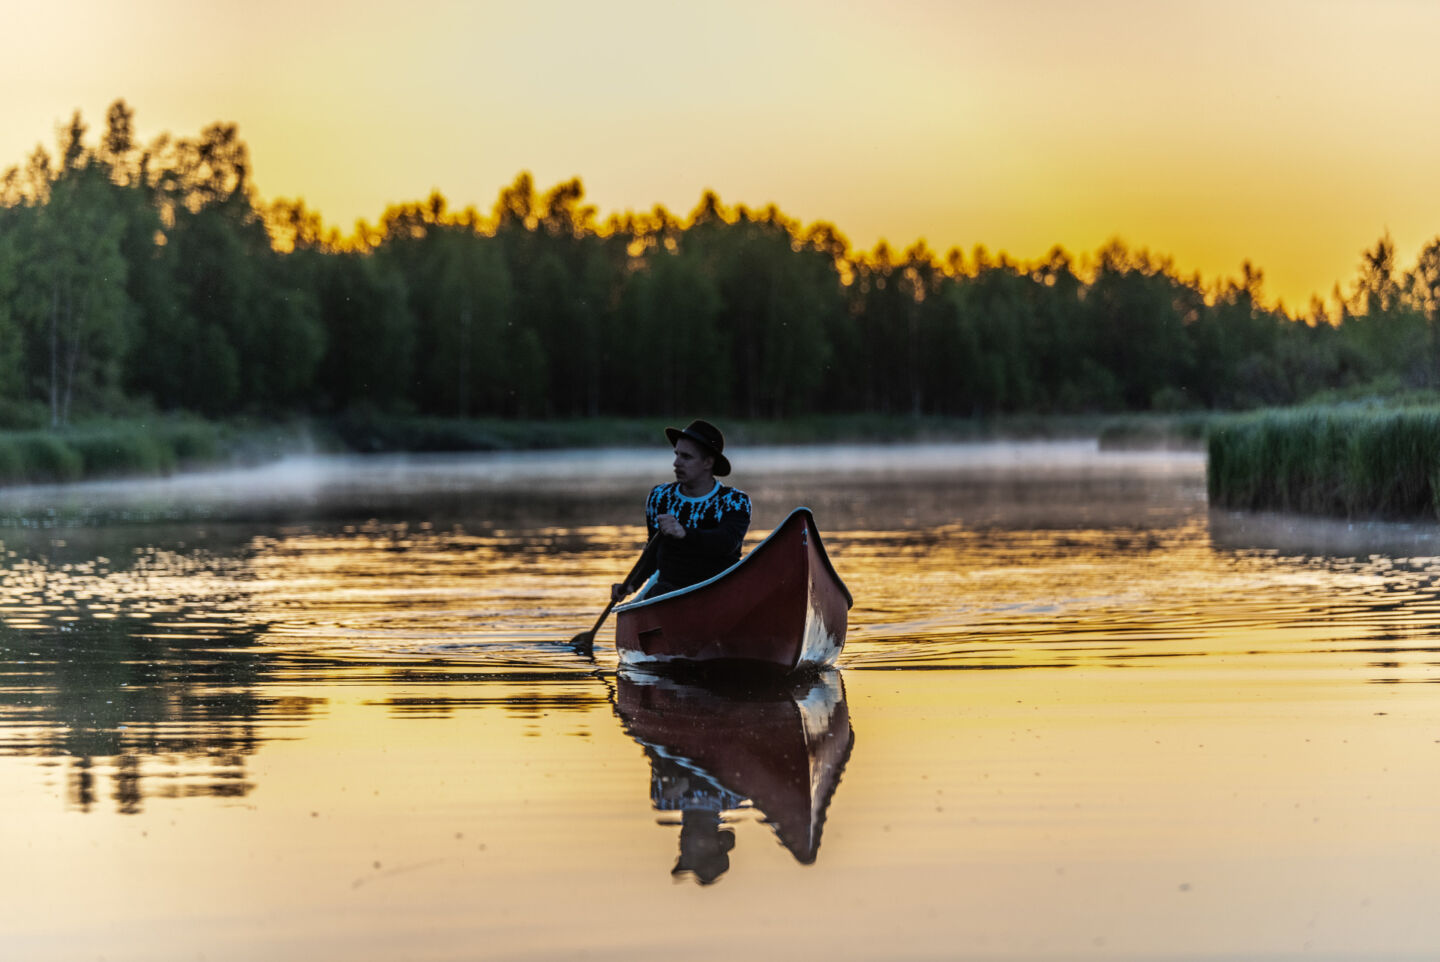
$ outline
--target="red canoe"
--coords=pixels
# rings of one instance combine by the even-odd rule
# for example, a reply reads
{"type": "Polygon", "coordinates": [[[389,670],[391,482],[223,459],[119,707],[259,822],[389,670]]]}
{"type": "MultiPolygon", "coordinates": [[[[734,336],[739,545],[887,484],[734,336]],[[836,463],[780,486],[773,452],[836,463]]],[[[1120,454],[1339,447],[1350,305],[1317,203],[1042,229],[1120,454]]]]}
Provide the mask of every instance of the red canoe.
{"type": "Polygon", "coordinates": [[[829,561],[808,508],[798,508],[739,562],[707,581],[654,598],[631,602],[616,608],[616,648],[623,666],[635,668],[758,667],[786,673],[834,665],[845,639],[851,595],[829,561]]]}

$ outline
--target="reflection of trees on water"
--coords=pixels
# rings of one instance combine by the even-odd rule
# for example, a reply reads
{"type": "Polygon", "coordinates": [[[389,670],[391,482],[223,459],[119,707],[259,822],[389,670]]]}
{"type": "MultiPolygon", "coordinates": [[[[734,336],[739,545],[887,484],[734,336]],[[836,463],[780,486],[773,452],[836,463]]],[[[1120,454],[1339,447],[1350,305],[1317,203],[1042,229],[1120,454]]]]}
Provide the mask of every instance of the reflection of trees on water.
{"type": "Polygon", "coordinates": [[[52,530],[47,543],[10,562],[0,576],[0,653],[4,675],[0,688],[0,754],[67,761],[67,804],[89,812],[108,794],[118,812],[138,813],[145,798],[244,797],[253,787],[244,763],[259,747],[261,720],[309,718],[315,707],[313,698],[266,698],[262,693],[267,669],[254,649],[257,628],[238,615],[247,607],[242,558],[138,545],[120,528],[101,532],[83,528],[52,530]]]}
{"type": "Polygon", "coordinates": [[[68,805],[89,812],[103,796],[102,773],[110,775],[110,798],[121,813],[138,813],[145,798],[244,797],[253,787],[244,765],[261,743],[260,723],[310,718],[316,706],[316,699],[262,696],[265,668],[252,649],[253,637],[244,635],[178,644],[143,635],[123,620],[82,620],[74,614],[61,630],[0,630],[0,649],[9,665],[0,692],[0,723],[6,730],[0,753],[48,759],[68,758],[68,805]]]}
{"type": "Polygon", "coordinates": [[[1435,656],[1440,650],[1440,562],[1440,529],[1433,524],[1320,518],[1297,514],[1211,510],[1209,517],[1210,550],[1230,565],[1258,572],[1252,583],[1261,584],[1267,576],[1286,579],[1283,599],[1272,590],[1261,595],[1276,612],[1266,612],[1272,621],[1281,615],[1290,626],[1315,629],[1316,642],[1307,655],[1366,657],[1371,684],[1440,683],[1434,674],[1435,656]]]}
{"type": "Polygon", "coordinates": [[[67,613],[63,628],[0,628],[0,754],[66,762],[66,805],[88,813],[108,797],[116,810],[129,815],[141,811],[145,798],[244,798],[256,787],[246,767],[277,725],[310,722],[326,703],[324,698],[269,694],[290,680],[362,673],[411,689],[433,687],[439,695],[414,694],[369,702],[405,719],[446,718],[464,709],[499,708],[517,719],[539,721],[558,711],[586,712],[606,703],[602,692],[560,687],[577,679],[575,672],[485,673],[399,664],[378,667],[307,658],[302,665],[273,649],[258,647],[259,632],[209,630],[210,637],[160,636],[152,622],[86,618],[67,613]],[[449,695],[458,685],[494,685],[495,694],[449,695]]]}
{"type": "MultiPolygon", "coordinates": [[[[606,699],[596,688],[588,675],[578,675],[574,672],[493,672],[476,673],[452,669],[425,671],[406,667],[391,674],[392,680],[410,685],[433,685],[448,688],[458,685],[493,687],[494,694],[394,696],[365,704],[386,707],[394,717],[409,719],[433,719],[448,718],[461,711],[476,709],[499,709],[519,720],[538,723],[557,712],[587,712],[605,704],[606,699]],[[581,679],[582,687],[573,687],[581,679]]],[[[540,734],[539,726],[531,734],[540,734]]]]}
{"type": "MultiPolygon", "coordinates": [[[[566,550],[563,530],[481,538],[459,532],[435,533],[428,524],[386,524],[371,520],[318,536],[308,526],[300,538],[250,524],[73,526],[36,521],[21,529],[5,528],[0,575],[0,754],[38,759],[47,768],[64,766],[68,805],[86,812],[110,799],[120,812],[138,812],[146,798],[244,798],[255,786],[246,766],[275,724],[309,720],[325,700],[274,695],[280,685],[360,674],[405,686],[407,694],[385,702],[397,717],[441,717],[466,707],[497,707],[536,724],[552,711],[587,710],[606,704],[602,694],[557,689],[576,674],[457,672],[454,665],[411,662],[390,652],[381,662],[312,650],[305,632],[332,633],[337,625],[382,633],[396,628],[385,590],[406,601],[403,577],[426,587],[482,578],[490,568],[512,562],[516,551],[566,550]],[[457,695],[454,685],[493,684],[494,695],[457,695]],[[274,644],[277,630],[294,636],[293,644],[274,644]],[[309,552],[321,558],[314,571],[306,566],[309,552]],[[354,600],[361,586],[380,592],[354,600]]],[[[425,610],[404,626],[444,639],[475,612],[445,612],[436,630],[435,611],[425,610]]]]}
{"type": "Polygon", "coordinates": [[[691,876],[701,884],[715,883],[728,869],[736,838],[725,814],[749,807],[760,811],[782,845],[803,865],[817,858],[825,816],[854,744],[841,673],[832,670],[796,681],[721,685],[693,683],[638,673],[621,673],[616,681],[615,708],[627,732],[641,746],[651,765],[651,803],[667,816],[667,825],[679,813],[679,856],[671,874],[691,876]]]}

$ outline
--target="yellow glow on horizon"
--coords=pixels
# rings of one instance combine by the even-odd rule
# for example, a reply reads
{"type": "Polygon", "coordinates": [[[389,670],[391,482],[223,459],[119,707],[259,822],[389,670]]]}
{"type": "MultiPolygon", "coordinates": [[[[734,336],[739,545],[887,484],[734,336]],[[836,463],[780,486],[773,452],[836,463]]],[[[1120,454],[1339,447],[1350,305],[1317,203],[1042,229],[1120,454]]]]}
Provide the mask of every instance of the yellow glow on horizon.
{"type": "Polygon", "coordinates": [[[1440,152],[1440,126],[1427,121],[1431,43],[1440,32],[1440,6],[1394,0],[1370,3],[1212,0],[1181,5],[1126,0],[997,2],[740,0],[722,10],[635,0],[603,5],[551,0],[520,8],[430,0],[404,7],[384,2],[284,4],[259,0],[242,20],[169,0],[146,0],[119,8],[92,0],[64,0],[52,8],[8,10],[0,80],[12,93],[0,107],[0,168],[21,161],[78,107],[98,134],[108,102],[123,96],[136,111],[141,134],[192,134],[213,120],[235,121],[252,151],[256,184],[265,199],[298,197],[347,234],[357,220],[376,221],[386,206],[442,191],[454,205],[488,211],[500,189],[528,169],[541,189],[578,175],[601,215],[662,205],[683,217],[710,187],[727,203],[778,207],[801,222],[830,221],[861,251],[884,239],[898,251],[923,238],[936,253],[979,246],[1031,261],[1058,244],[1080,257],[1114,237],[1174,259],[1177,270],[1213,281],[1236,275],[1246,259],[1265,272],[1267,293],[1295,310],[1353,280],[1361,252],[1389,230],[1404,267],[1440,229],[1440,196],[1429,186],[1440,152]]]}

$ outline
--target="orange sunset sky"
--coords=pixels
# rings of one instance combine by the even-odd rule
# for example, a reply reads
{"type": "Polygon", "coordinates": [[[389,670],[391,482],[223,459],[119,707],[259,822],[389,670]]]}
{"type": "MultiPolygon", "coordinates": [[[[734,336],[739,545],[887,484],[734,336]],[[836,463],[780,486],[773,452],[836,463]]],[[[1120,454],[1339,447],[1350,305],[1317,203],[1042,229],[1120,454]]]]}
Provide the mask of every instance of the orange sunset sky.
{"type": "Polygon", "coordinates": [[[78,107],[97,133],[109,102],[125,97],[146,140],[163,131],[192,136],[212,120],[235,121],[251,150],[261,198],[300,197],[347,234],[357,219],[376,221],[386,205],[442,191],[454,206],[489,210],[500,188],[528,169],[541,189],[578,175],[601,215],[663,205],[687,215],[708,187],[729,204],[776,205],[800,221],[830,220],[861,250],[884,238],[900,249],[923,237],[936,252],[979,245],[1030,260],[1057,244],[1083,256],[1113,237],[1173,257],[1179,270],[1212,280],[1235,275],[1246,258],[1265,270],[1267,295],[1295,311],[1354,278],[1361,251],[1389,230],[1404,268],[1440,229],[1440,72],[1440,4],[1418,0],[1140,0],[980,2],[932,0],[534,0],[530,2],[259,0],[223,4],[202,0],[4,0],[0,42],[0,168],[19,162],[78,107]]]}

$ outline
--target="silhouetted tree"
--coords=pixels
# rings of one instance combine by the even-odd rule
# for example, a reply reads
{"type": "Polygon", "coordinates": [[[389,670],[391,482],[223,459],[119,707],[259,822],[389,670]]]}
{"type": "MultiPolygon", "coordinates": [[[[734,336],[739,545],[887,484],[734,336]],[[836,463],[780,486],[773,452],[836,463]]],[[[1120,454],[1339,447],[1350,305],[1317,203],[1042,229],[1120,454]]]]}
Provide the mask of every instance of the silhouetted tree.
{"type": "Polygon", "coordinates": [[[1379,391],[1440,385],[1440,237],[1405,272],[1388,234],[1363,254],[1352,286],[1298,318],[1265,303],[1262,273],[1247,261],[1238,278],[1210,287],[1177,273],[1171,261],[1112,242],[1079,263],[1059,247],[1030,265],[980,249],[939,257],[920,241],[899,254],[885,243],[861,255],[828,223],[804,227],[775,208],[728,207],[709,190],[686,219],[660,207],[598,221],[577,177],[540,192],[527,172],[501,190],[489,214],[452,209],[441,194],[387,208],[378,223],[343,237],[300,201],[257,203],[248,149],[233,124],[210,124],[197,136],[137,141],[133,111],[122,99],[111,105],[95,146],[78,112],[60,129],[54,154],[40,147],[0,176],[0,423],[26,421],[41,406],[53,424],[141,401],[213,415],[366,409],[466,417],[677,413],[701,408],[718,414],[781,417],[814,411],[984,415],[1007,412],[1241,407],[1297,401],[1323,391],[1379,391]]]}
{"type": "Polygon", "coordinates": [[[123,223],[102,168],[93,165],[83,142],[85,128],[78,112],[61,132],[59,168],[37,156],[30,166],[21,195],[30,202],[8,216],[13,232],[8,243],[10,314],[25,345],[18,350],[29,374],[26,392],[44,399],[52,427],[67,424],[74,408],[114,400],[118,393],[129,337],[130,306],[125,292],[126,264],[119,247],[123,223]]]}

